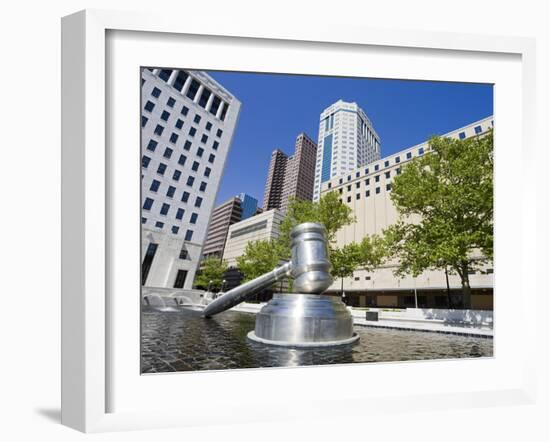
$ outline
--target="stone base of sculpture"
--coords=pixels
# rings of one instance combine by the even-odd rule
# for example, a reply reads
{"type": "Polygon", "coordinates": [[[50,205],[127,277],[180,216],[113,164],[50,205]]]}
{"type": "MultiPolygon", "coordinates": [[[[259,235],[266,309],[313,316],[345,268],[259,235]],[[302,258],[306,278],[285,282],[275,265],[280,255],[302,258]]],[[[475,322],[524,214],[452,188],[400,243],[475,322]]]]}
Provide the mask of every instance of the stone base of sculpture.
{"type": "Polygon", "coordinates": [[[353,318],[343,302],[339,298],[325,295],[305,294],[275,294],[272,300],[265,305],[256,316],[255,330],[247,334],[250,340],[266,344],[291,347],[320,347],[353,344],[359,337],[353,330],[353,318]]]}

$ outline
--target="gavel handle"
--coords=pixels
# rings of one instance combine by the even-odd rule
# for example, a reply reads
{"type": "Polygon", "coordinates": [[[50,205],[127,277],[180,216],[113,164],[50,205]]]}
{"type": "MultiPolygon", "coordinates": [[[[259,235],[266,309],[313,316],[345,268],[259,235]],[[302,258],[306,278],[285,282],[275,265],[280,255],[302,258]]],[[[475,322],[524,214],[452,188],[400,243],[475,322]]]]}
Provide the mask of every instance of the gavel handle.
{"type": "Polygon", "coordinates": [[[234,288],[228,291],[213,301],[204,309],[203,314],[206,317],[210,317],[216,314],[224,311],[242,302],[247,298],[256,294],[283,278],[290,276],[292,266],[291,262],[289,262],[267,273],[234,288]]]}

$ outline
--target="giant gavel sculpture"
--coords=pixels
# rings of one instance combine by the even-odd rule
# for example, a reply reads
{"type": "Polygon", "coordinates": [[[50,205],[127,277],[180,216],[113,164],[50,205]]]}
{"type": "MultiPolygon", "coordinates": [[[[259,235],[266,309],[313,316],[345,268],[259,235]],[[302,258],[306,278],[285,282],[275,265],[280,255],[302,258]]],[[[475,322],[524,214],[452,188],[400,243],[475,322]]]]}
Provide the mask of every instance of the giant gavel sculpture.
{"type": "Polygon", "coordinates": [[[331,346],[351,343],[358,339],[358,335],[353,333],[353,318],[339,298],[322,294],[331,284],[333,280],[330,274],[331,266],[328,253],[326,230],[323,225],[316,223],[305,223],[297,226],[291,231],[291,261],[259,277],[228,291],[208,305],[203,312],[204,317],[209,317],[233,307],[282,279],[288,277],[293,279],[293,294],[275,294],[272,300],[263,307],[257,315],[255,330],[248,334],[249,339],[266,344],[301,347],[331,346]]]}

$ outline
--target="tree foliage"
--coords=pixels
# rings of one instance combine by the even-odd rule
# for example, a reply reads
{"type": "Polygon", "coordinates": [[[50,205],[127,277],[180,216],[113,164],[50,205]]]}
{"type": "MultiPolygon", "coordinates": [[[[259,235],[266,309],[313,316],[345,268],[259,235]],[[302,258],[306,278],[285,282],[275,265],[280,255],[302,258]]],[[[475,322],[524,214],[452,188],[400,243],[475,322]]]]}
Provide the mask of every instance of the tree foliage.
{"type": "Polygon", "coordinates": [[[400,216],[399,221],[385,230],[384,234],[389,253],[399,259],[398,275],[409,273],[415,276],[428,269],[442,269],[448,266],[461,277],[465,302],[469,304],[470,292],[468,270],[484,261],[473,262],[473,256],[482,252],[485,261],[493,259],[493,135],[491,131],[487,136],[460,140],[438,137],[429,140],[429,153],[415,159],[403,167],[403,173],[394,179],[391,198],[400,216]]]}
{"type": "Polygon", "coordinates": [[[246,246],[244,254],[237,258],[237,265],[239,269],[244,275],[244,280],[248,281],[274,269],[281,262],[283,251],[281,248],[281,244],[277,241],[259,240],[261,241],[251,241],[246,246]]]}
{"type": "Polygon", "coordinates": [[[211,257],[202,261],[200,270],[195,280],[195,287],[208,288],[210,284],[210,290],[220,290],[224,278],[224,274],[228,268],[226,261],[220,259],[215,257],[211,257]]]}

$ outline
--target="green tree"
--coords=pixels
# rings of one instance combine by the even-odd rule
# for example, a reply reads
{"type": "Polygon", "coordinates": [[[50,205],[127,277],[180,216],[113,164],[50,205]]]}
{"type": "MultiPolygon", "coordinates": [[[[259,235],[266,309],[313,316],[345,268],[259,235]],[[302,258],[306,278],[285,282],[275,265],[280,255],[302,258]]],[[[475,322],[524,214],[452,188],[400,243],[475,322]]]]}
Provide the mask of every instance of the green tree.
{"type": "Polygon", "coordinates": [[[283,254],[280,243],[277,241],[259,240],[261,241],[251,241],[246,246],[244,254],[237,258],[237,267],[244,275],[244,280],[248,281],[264,274],[272,270],[279,265],[283,254]]]}
{"type": "Polygon", "coordinates": [[[279,241],[285,258],[290,257],[290,234],[293,228],[299,224],[307,222],[315,222],[323,224],[327,231],[327,236],[329,244],[332,248],[337,231],[344,226],[352,223],[356,220],[351,209],[346,205],[341,203],[339,196],[336,192],[328,192],[323,195],[318,202],[298,200],[294,199],[290,201],[286,215],[281,225],[279,241]]]}
{"type": "Polygon", "coordinates": [[[428,154],[416,158],[403,168],[403,173],[394,179],[391,198],[400,216],[399,221],[384,231],[389,254],[399,259],[398,275],[409,273],[416,276],[428,269],[450,269],[458,274],[461,280],[465,307],[470,307],[471,292],[468,272],[480,264],[493,258],[493,136],[492,132],[483,137],[460,140],[437,137],[430,139],[428,154]],[[473,261],[474,256],[481,252],[484,257],[480,260],[473,261]]]}
{"type": "Polygon", "coordinates": [[[195,287],[208,288],[210,285],[210,290],[217,290],[221,288],[222,283],[227,267],[227,263],[223,260],[218,259],[220,258],[211,257],[202,261],[200,270],[195,280],[195,287]]]}
{"type": "Polygon", "coordinates": [[[359,265],[361,258],[361,251],[359,245],[354,242],[353,243],[347,244],[340,248],[335,248],[330,251],[330,258],[332,266],[331,274],[335,278],[341,278],[341,291],[343,295],[343,282],[345,277],[352,276],[354,271],[356,270],[359,265]]]}

